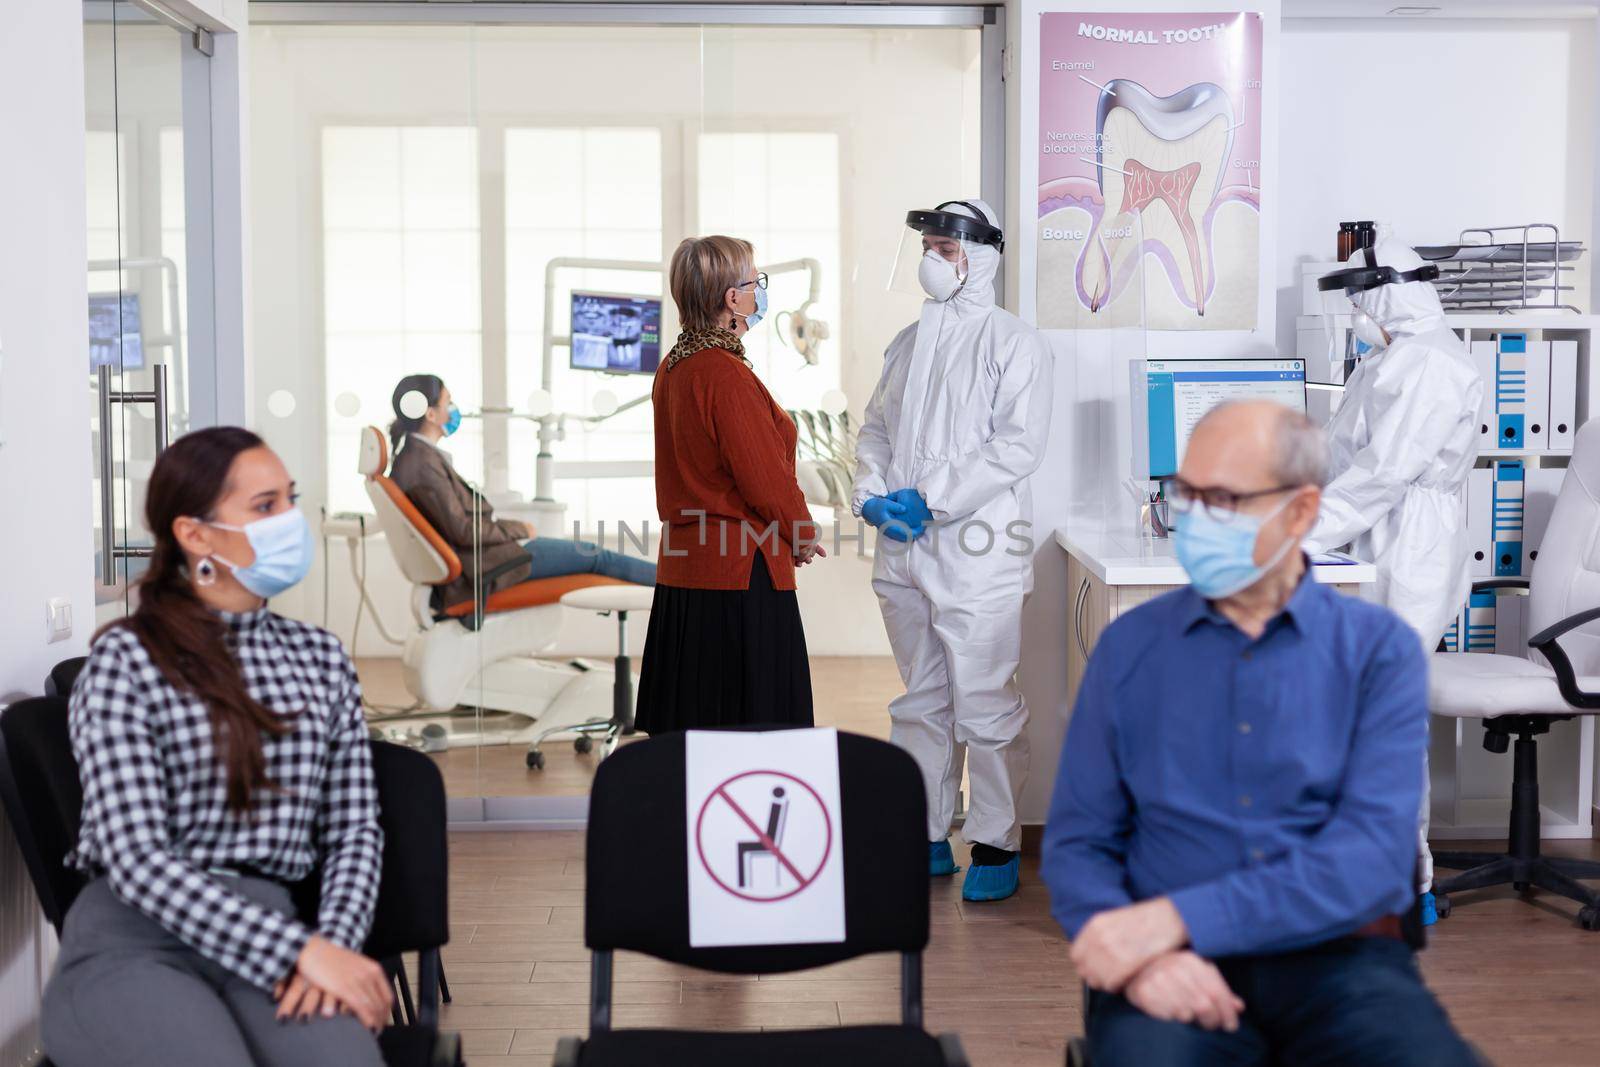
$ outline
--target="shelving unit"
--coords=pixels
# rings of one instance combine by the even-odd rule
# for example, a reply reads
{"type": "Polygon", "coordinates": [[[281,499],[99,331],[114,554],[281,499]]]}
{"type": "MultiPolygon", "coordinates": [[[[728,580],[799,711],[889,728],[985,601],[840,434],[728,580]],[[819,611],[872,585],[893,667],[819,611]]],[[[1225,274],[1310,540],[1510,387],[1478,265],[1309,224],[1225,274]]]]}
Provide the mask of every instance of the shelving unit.
{"type": "MultiPolygon", "coordinates": [[[[1482,749],[1483,730],[1476,721],[1435,717],[1432,722],[1430,753],[1432,792],[1432,837],[1451,840],[1504,837],[1510,802],[1511,759],[1482,749]]],[[[1539,743],[1542,836],[1549,839],[1586,839],[1594,833],[1595,717],[1581,716],[1555,725],[1539,743]]],[[[1530,341],[1575,340],[1577,349],[1573,429],[1600,413],[1600,369],[1595,366],[1600,316],[1530,312],[1513,314],[1450,314],[1446,319],[1465,343],[1486,340],[1503,333],[1525,333],[1530,341]]],[[[1345,338],[1351,324],[1348,314],[1302,315],[1297,320],[1298,356],[1307,362],[1308,379],[1340,381],[1345,338]]],[[[1495,652],[1527,657],[1526,599],[1502,594],[1495,602],[1495,652]]],[[[1483,449],[1476,465],[1490,468],[1496,461],[1521,460],[1531,468],[1565,468],[1571,448],[1483,449]]],[[[1338,405],[1338,391],[1317,390],[1310,393],[1313,418],[1326,419],[1338,405]]],[[[1474,562],[1474,577],[1491,577],[1493,560],[1474,562]]]]}

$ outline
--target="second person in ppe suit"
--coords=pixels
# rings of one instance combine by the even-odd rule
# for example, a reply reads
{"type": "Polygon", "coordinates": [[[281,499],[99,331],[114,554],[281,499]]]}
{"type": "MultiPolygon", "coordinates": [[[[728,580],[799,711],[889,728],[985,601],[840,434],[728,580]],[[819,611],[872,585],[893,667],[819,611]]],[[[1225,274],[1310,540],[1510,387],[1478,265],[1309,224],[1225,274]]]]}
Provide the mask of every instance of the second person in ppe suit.
{"type": "Polygon", "coordinates": [[[908,214],[907,249],[896,277],[914,276],[926,298],[919,319],[892,340],[859,436],[852,509],[904,547],[880,541],[872,579],[906,692],[890,704],[892,740],[913,754],[923,773],[928,799],[931,873],[952,874],[957,870],[948,841],[965,762],[972,787],[963,835],[974,848],[962,895],[968,900],[999,900],[1017,891],[1020,841],[1017,802],[1028,772],[1027,708],[1014,680],[1020,655],[1022,605],[1032,580],[1031,502],[1026,481],[1042,461],[1053,401],[1051,355],[1036,331],[997,305],[994,284],[1004,244],[997,218],[987,204],[973,199],[908,214]]]}
{"type": "MultiPolygon", "coordinates": [[[[1355,306],[1354,328],[1357,336],[1375,348],[1356,365],[1329,428],[1333,480],[1324,491],[1319,519],[1305,544],[1314,553],[1353,543],[1353,553],[1376,563],[1378,599],[1413,627],[1427,652],[1433,652],[1467,599],[1470,583],[1465,487],[1479,449],[1479,411],[1484,385],[1466,348],[1448,324],[1431,280],[1438,272],[1404,244],[1385,238],[1372,248],[1357,250],[1347,268],[1321,278],[1318,286],[1327,291],[1343,288],[1355,306]]],[[[1429,798],[1424,767],[1424,793],[1419,825],[1419,883],[1425,921],[1431,921],[1432,859],[1427,844],[1429,798]]]]}

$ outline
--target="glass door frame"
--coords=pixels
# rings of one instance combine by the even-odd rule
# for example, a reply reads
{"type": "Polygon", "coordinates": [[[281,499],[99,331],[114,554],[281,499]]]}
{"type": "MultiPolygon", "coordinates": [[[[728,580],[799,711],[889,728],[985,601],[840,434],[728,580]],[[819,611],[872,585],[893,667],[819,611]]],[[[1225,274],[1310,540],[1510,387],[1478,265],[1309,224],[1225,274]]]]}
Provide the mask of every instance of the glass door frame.
{"type": "MultiPolygon", "coordinates": [[[[601,25],[614,26],[699,26],[709,29],[741,26],[879,28],[963,28],[980,30],[980,194],[1005,220],[1008,188],[1007,31],[1004,7],[997,4],[957,6],[893,6],[795,5],[742,6],[659,4],[439,4],[418,0],[308,3],[301,0],[256,0],[250,6],[251,26],[432,26],[436,27],[601,25]]],[[[452,829],[516,830],[581,828],[587,822],[588,796],[482,796],[449,798],[448,817],[452,829]]],[[[505,337],[490,337],[486,323],[483,341],[485,404],[504,399],[505,337]]],[[[515,124],[511,115],[479,117],[479,163],[498,170],[504,128],[515,124]]],[[[480,218],[480,256],[504,256],[496,236],[504,227],[480,218]]],[[[506,448],[504,439],[493,440],[485,433],[485,466],[494,452],[506,448]]],[[[503,205],[493,197],[480,201],[480,212],[503,213],[503,205]]],[[[998,295],[1005,300],[1005,279],[996,278],[998,295]]]]}

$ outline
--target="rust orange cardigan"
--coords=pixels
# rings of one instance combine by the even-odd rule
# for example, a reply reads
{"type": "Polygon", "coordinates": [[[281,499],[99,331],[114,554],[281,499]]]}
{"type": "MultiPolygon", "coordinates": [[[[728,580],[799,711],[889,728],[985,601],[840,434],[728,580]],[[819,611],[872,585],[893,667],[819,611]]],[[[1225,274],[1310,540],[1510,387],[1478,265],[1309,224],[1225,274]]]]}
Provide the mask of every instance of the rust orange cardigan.
{"type": "Polygon", "coordinates": [[[798,523],[800,540],[815,538],[811,517],[795,475],[796,426],[749,367],[726,349],[706,349],[656,372],[653,390],[656,493],[664,535],[658,557],[658,583],[681,588],[747,590],[755,552],[764,554],[775,590],[796,589],[793,549],[798,523]]]}

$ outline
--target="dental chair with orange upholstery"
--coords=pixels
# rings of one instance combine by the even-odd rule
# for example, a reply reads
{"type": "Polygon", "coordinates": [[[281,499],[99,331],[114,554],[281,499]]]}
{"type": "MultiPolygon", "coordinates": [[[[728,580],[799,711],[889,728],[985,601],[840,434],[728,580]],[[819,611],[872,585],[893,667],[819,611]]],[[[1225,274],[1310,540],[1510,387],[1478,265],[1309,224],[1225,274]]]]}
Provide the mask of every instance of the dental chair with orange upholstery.
{"type": "Polygon", "coordinates": [[[527,766],[543,767],[542,741],[557,734],[576,734],[577,751],[588,752],[599,737],[605,756],[623,733],[631,733],[635,684],[624,643],[613,666],[539,657],[556,643],[562,622],[563,598],[572,593],[569,606],[619,617],[619,642],[625,642],[627,613],[649,609],[654,590],[595,575],[575,575],[526,581],[484,597],[454,605],[441,605],[436,590],[460,577],[461,558],[386,474],[389,444],[380,429],[367,427],[362,430],[359,466],[369,497],[398,566],[412,586],[410,605],[415,628],[406,641],[402,660],[405,685],[419,705],[409,711],[448,714],[465,705],[527,717],[532,725],[511,732],[506,743],[528,743],[527,766]]]}

